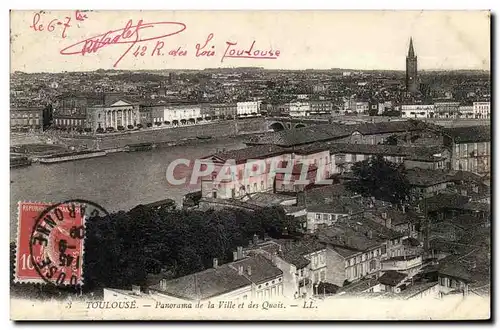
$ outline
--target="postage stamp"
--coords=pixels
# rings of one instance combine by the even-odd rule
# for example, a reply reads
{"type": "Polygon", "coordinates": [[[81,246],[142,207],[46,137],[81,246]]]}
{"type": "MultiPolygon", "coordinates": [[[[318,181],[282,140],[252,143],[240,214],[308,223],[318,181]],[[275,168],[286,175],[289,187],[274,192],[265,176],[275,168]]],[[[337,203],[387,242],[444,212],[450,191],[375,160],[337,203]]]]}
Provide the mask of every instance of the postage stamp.
{"type": "Polygon", "coordinates": [[[19,283],[41,283],[59,286],[74,286],[83,285],[83,263],[85,228],[85,219],[107,214],[106,210],[94,202],[82,200],[70,200],[61,203],[19,202],[18,206],[19,212],[18,221],[17,249],[15,263],[15,281],[19,283]]]}

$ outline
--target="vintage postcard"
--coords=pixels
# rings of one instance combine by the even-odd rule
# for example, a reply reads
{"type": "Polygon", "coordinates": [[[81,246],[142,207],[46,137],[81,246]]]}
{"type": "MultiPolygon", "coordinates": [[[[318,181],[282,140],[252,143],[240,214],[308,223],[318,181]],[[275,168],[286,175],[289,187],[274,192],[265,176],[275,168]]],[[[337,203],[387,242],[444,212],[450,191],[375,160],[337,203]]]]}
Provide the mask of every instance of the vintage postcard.
{"type": "Polygon", "coordinates": [[[100,11],[74,10],[10,11],[10,319],[17,320],[488,320],[491,316],[491,132],[490,11],[100,11]]]}

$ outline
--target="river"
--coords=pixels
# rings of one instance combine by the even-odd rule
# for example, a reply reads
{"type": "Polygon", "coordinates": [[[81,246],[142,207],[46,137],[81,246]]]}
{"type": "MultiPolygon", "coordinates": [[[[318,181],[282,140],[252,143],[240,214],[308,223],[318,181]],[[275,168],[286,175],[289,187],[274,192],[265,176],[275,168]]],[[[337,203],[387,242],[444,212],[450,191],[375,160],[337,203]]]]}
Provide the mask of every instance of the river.
{"type": "Polygon", "coordinates": [[[11,240],[15,240],[17,225],[17,201],[59,202],[70,199],[85,199],[96,202],[110,212],[121,210],[128,210],[139,204],[149,203],[168,198],[180,203],[184,194],[198,189],[192,187],[167,185],[165,174],[168,164],[178,158],[196,159],[214,153],[219,149],[225,148],[227,150],[243,148],[246,137],[242,136],[229,139],[223,138],[200,142],[195,141],[188,145],[159,148],[148,152],[119,153],[111,154],[105,157],[53,164],[34,164],[30,167],[11,169],[10,174],[11,179],[10,214],[11,219],[10,234],[11,240]]]}

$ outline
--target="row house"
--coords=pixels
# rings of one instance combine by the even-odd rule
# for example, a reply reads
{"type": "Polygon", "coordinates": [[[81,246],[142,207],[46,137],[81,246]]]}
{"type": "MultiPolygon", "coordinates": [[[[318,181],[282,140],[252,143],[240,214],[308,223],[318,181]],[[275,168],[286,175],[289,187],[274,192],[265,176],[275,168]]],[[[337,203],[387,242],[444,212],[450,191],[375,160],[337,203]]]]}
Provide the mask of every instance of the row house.
{"type": "Polygon", "coordinates": [[[411,105],[401,105],[401,117],[404,118],[422,119],[425,118],[433,118],[434,116],[435,107],[434,104],[415,104],[411,105]]]}
{"type": "Polygon", "coordinates": [[[473,117],[477,119],[490,119],[490,106],[491,108],[490,102],[473,102],[473,117]]]}
{"type": "Polygon", "coordinates": [[[333,104],[331,101],[321,100],[316,100],[314,101],[310,101],[310,114],[313,115],[320,115],[331,114],[331,113],[333,109],[333,104]]]}
{"type": "Polygon", "coordinates": [[[208,120],[207,116],[212,118],[213,119],[232,119],[236,118],[237,114],[237,104],[235,103],[223,103],[219,104],[211,104],[207,107],[205,109],[209,112],[201,115],[208,120]]]}
{"type": "Polygon", "coordinates": [[[10,109],[10,126],[12,130],[15,130],[23,128],[38,129],[42,128],[44,121],[44,108],[40,107],[16,107],[10,109]]]}
{"type": "Polygon", "coordinates": [[[386,259],[393,255],[399,256],[404,254],[403,239],[404,235],[391,230],[368,219],[362,216],[347,218],[342,216],[336,224],[320,230],[317,234],[321,242],[327,244],[327,269],[328,269],[326,281],[335,285],[342,286],[347,282],[351,282],[356,281],[368,276],[377,276],[381,269],[381,261],[386,259]]]}
{"type": "Polygon", "coordinates": [[[435,102],[434,105],[434,118],[461,118],[459,109],[460,107],[460,102],[435,102]]]}
{"type": "Polygon", "coordinates": [[[468,127],[461,127],[447,128],[443,129],[444,133],[444,143],[451,151],[451,169],[456,170],[468,171],[479,174],[486,174],[490,173],[491,167],[491,130],[490,126],[472,126],[468,127]]]}
{"type": "Polygon", "coordinates": [[[301,117],[310,116],[311,112],[311,103],[309,102],[297,101],[298,102],[293,102],[289,104],[289,113],[290,117],[301,117]]]}
{"type": "Polygon", "coordinates": [[[471,105],[461,105],[459,108],[460,118],[464,118],[469,119],[475,118],[474,113],[474,107],[471,105]]]}
{"type": "Polygon", "coordinates": [[[261,255],[270,260],[283,272],[284,290],[284,296],[288,298],[306,298],[312,296],[316,286],[325,281],[327,276],[326,253],[326,249],[324,245],[313,239],[294,240],[282,239],[273,239],[251,245],[244,250],[244,255],[261,255]]]}
{"type": "Polygon", "coordinates": [[[234,255],[234,261],[219,266],[218,260],[214,259],[212,268],[196,273],[170,280],[161,280],[158,284],[148,287],[156,299],[172,302],[184,302],[195,303],[208,301],[229,300],[237,304],[241,302],[255,300],[260,301],[264,300],[283,299],[284,273],[268,259],[258,254],[250,256],[244,256],[241,247],[234,255]]]}
{"type": "Polygon", "coordinates": [[[333,225],[338,222],[341,217],[348,217],[355,216],[364,212],[364,208],[350,198],[340,198],[331,201],[331,202],[323,204],[308,205],[306,209],[307,214],[306,217],[306,221],[303,225],[303,230],[309,233],[313,233],[322,228],[333,225]]]}
{"type": "Polygon", "coordinates": [[[185,105],[170,105],[164,108],[162,117],[157,118],[153,117],[153,121],[163,122],[168,124],[169,122],[173,127],[177,126],[189,124],[194,124],[201,119],[201,105],[197,104],[187,104],[185,105]]]}
{"type": "Polygon", "coordinates": [[[388,121],[390,122],[364,123],[350,126],[351,136],[344,141],[349,143],[370,144],[384,144],[387,138],[395,134],[404,133],[423,132],[424,127],[415,122],[407,121],[388,121]]]}
{"type": "Polygon", "coordinates": [[[245,102],[237,102],[236,107],[237,105],[237,112],[236,110],[237,115],[239,118],[244,117],[253,117],[260,116],[261,114],[261,107],[262,101],[249,101],[245,102]]]}
{"type": "Polygon", "coordinates": [[[423,198],[427,198],[436,195],[441,192],[445,191],[448,187],[453,185],[452,181],[445,171],[437,170],[426,170],[418,168],[406,170],[406,176],[410,185],[410,192],[411,196],[414,200],[418,200],[423,198]]]}
{"type": "Polygon", "coordinates": [[[404,164],[405,168],[439,169],[449,169],[450,153],[445,147],[434,147],[430,148],[418,147],[408,147],[388,145],[356,144],[330,144],[331,166],[331,173],[343,173],[350,170],[354,163],[366,160],[376,156],[381,156],[387,161],[399,164],[404,164]]]}

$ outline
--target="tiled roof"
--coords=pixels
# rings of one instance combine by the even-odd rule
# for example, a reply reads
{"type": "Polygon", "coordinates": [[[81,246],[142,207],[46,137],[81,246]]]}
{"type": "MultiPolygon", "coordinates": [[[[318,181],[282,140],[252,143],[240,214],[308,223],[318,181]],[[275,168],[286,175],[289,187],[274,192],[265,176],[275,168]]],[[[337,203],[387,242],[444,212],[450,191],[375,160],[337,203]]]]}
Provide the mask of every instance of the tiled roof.
{"type": "Polygon", "coordinates": [[[366,123],[356,125],[352,125],[351,129],[352,133],[356,131],[364,135],[391,133],[420,130],[424,128],[410,121],[392,121],[388,122],[366,123]]]}
{"type": "Polygon", "coordinates": [[[491,141],[491,128],[489,125],[485,126],[466,126],[460,127],[444,128],[443,131],[446,134],[450,136],[454,139],[455,143],[481,142],[486,142],[491,141]]]}
{"type": "Polygon", "coordinates": [[[316,204],[308,205],[306,210],[309,212],[322,213],[345,214],[356,214],[364,211],[363,207],[357,203],[353,202],[353,200],[349,198],[337,198],[327,203],[316,204]]]}
{"type": "Polygon", "coordinates": [[[438,273],[444,275],[461,279],[467,282],[481,282],[490,280],[490,275],[491,261],[488,255],[488,249],[479,247],[481,248],[470,248],[469,250],[458,256],[451,256],[446,258],[440,263],[438,273]]]}
{"type": "Polygon", "coordinates": [[[350,132],[346,130],[345,125],[335,124],[321,124],[312,126],[267,133],[256,140],[249,141],[248,144],[269,144],[287,147],[303,145],[321,141],[328,141],[333,140],[350,135],[350,132]]]}
{"type": "MultiPolygon", "coordinates": [[[[216,157],[224,161],[230,160],[234,160],[238,163],[239,162],[243,162],[250,159],[260,159],[275,156],[286,153],[286,149],[278,146],[270,145],[260,145],[256,146],[253,146],[240,149],[232,150],[213,154],[212,156],[216,157]]],[[[209,158],[208,156],[204,158],[209,158]]]]}
{"type": "Polygon", "coordinates": [[[236,271],[238,271],[238,267],[243,266],[243,271],[245,275],[252,283],[257,284],[264,282],[268,280],[279,276],[283,274],[283,273],[280,269],[273,265],[271,261],[260,255],[254,255],[256,256],[249,257],[239,260],[233,262],[229,265],[236,271]],[[250,275],[247,272],[249,266],[251,270],[250,275]]]}
{"type": "Polygon", "coordinates": [[[281,246],[281,252],[279,252],[279,256],[284,260],[291,264],[295,265],[299,269],[307,266],[310,262],[305,256],[312,253],[320,251],[325,249],[325,245],[314,239],[290,240],[282,239],[277,240],[272,240],[281,246]]]}
{"type": "Polygon", "coordinates": [[[403,234],[391,230],[386,227],[366,218],[362,216],[355,216],[350,219],[346,219],[340,220],[332,226],[319,230],[316,234],[320,241],[334,246],[349,250],[364,251],[377,247],[384,243],[389,239],[395,238],[404,236],[403,234]]]}
{"type": "Polygon", "coordinates": [[[483,177],[479,175],[472,172],[459,170],[458,171],[450,172],[448,175],[452,181],[460,181],[469,182],[482,183],[484,179],[483,177]]]}
{"type": "Polygon", "coordinates": [[[332,185],[319,185],[311,189],[307,189],[305,192],[306,202],[309,204],[316,204],[325,203],[337,198],[341,196],[349,197],[355,194],[350,191],[342,184],[334,184],[332,185]]]}
{"type": "Polygon", "coordinates": [[[251,285],[252,283],[257,284],[269,279],[282,275],[282,271],[264,257],[259,255],[255,255],[227,264],[221,265],[216,268],[212,268],[172,280],[166,282],[165,287],[160,283],[149,288],[176,297],[191,300],[201,300],[213,297],[251,285]],[[243,274],[239,276],[239,266],[243,266],[243,274]],[[251,269],[250,274],[247,272],[249,265],[251,269]]]}
{"type": "Polygon", "coordinates": [[[367,278],[347,285],[339,289],[338,293],[344,293],[349,294],[356,293],[360,293],[378,284],[378,280],[371,278],[367,278]]]}
{"type": "Polygon", "coordinates": [[[463,205],[469,202],[469,197],[458,194],[441,193],[434,196],[425,199],[420,202],[420,208],[425,212],[432,212],[437,211],[443,209],[458,209],[463,205]]]}
{"type": "Polygon", "coordinates": [[[407,277],[407,274],[406,274],[391,270],[390,270],[386,272],[381,276],[378,278],[379,283],[386,285],[395,286],[398,284],[407,277]]]}
{"type": "Polygon", "coordinates": [[[424,187],[435,185],[441,183],[447,182],[451,182],[450,178],[446,175],[447,173],[443,171],[439,170],[432,170],[416,168],[406,170],[406,177],[411,185],[416,186],[426,186],[424,187]]]}

